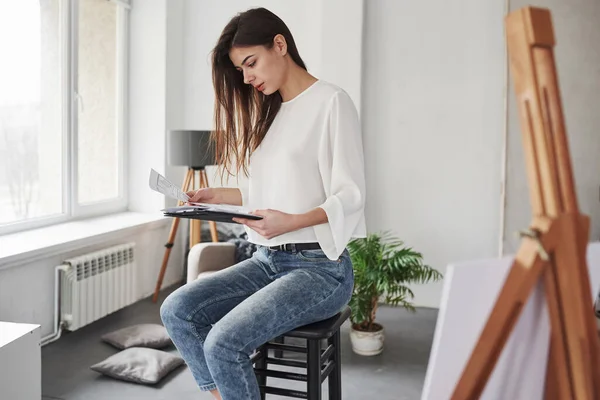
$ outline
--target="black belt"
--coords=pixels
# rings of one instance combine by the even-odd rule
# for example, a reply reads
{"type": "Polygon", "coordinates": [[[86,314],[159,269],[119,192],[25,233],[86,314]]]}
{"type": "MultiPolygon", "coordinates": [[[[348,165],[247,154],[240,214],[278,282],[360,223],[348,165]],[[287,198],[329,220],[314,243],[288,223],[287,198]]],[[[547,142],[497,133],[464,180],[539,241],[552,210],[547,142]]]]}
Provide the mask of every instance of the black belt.
{"type": "Polygon", "coordinates": [[[290,251],[296,252],[297,251],[308,250],[321,249],[320,243],[316,242],[310,243],[291,243],[274,246],[267,246],[269,250],[290,251]]]}

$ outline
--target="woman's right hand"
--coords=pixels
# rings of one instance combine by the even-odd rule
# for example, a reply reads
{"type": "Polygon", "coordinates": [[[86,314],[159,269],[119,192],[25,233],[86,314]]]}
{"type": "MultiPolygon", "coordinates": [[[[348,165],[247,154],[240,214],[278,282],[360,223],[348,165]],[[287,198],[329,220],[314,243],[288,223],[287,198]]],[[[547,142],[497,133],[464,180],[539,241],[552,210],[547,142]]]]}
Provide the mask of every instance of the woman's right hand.
{"type": "Polygon", "coordinates": [[[216,188],[212,188],[202,188],[197,190],[185,192],[191,199],[187,202],[193,203],[191,202],[198,203],[210,203],[214,204],[220,202],[218,198],[216,188]]]}

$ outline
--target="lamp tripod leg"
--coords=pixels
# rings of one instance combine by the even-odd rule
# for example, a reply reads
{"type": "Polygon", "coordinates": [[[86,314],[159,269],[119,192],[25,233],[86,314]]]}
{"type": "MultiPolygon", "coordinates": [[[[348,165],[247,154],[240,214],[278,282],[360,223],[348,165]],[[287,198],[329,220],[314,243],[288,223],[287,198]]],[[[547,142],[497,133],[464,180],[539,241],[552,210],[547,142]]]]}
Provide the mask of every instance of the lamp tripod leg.
{"type": "MultiPolygon", "coordinates": [[[[175,239],[180,219],[181,218],[173,218],[168,240],[165,246],[165,251],[161,268],[157,281],[152,301],[156,303],[160,292],[166,269],[170,255],[171,250],[174,244],[175,239]]],[[[183,184],[182,190],[187,193],[190,182],[193,178],[193,170],[189,168],[183,184]]],[[[182,205],[181,200],[177,205],[182,205]]]]}

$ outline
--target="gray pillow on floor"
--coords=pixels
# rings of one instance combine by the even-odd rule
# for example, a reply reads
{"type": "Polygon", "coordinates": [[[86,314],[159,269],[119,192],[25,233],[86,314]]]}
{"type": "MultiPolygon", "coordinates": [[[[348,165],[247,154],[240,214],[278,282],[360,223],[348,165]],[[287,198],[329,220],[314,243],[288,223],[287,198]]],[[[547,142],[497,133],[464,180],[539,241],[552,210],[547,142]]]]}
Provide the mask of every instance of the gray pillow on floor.
{"type": "Polygon", "coordinates": [[[173,370],[184,363],[182,358],[164,351],[147,348],[138,348],[134,347],[121,351],[90,367],[92,370],[113,378],[135,383],[152,385],[157,383],[173,370]]]}
{"type": "Polygon", "coordinates": [[[159,324],[138,324],[111,332],[106,334],[101,337],[102,340],[114,346],[119,349],[126,349],[132,347],[145,347],[159,349],[167,346],[172,343],[165,327],[159,324]]]}

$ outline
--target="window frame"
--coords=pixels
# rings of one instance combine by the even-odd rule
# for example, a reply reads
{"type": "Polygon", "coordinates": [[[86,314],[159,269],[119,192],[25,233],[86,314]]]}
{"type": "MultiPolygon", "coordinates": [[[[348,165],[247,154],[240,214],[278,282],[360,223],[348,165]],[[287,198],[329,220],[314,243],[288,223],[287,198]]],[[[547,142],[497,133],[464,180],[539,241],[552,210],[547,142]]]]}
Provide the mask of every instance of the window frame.
{"type": "Polygon", "coordinates": [[[117,142],[119,147],[118,162],[119,196],[113,199],[85,205],[78,204],[78,160],[77,156],[78,140],[78,109],[81,100],[78,95],[78,50],[79,0],[59,0],[59,18],[61,71],[62,151],[62,214],[32,218],[0,225],[0,235],[29,230],[86,218],[127,211],[128,207],[127,182],[128,170],[127,166],[128,158],[128,118],[127,102],[128,96],[129,41],[130,5],[125,1],[107,0],[116,6],[117,40],[116,46],[117,60],[117,97],[116,101],[117,131],[117,142]]]}

